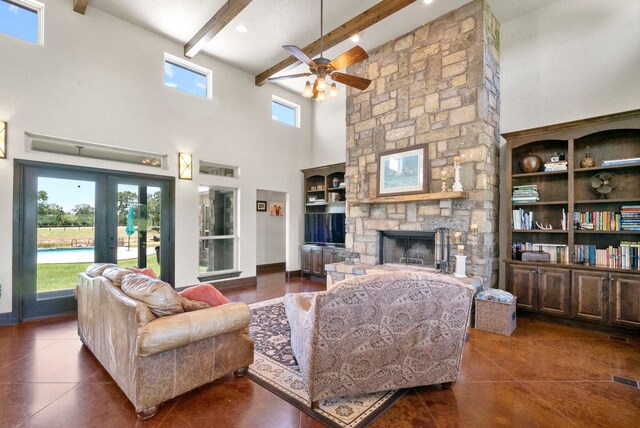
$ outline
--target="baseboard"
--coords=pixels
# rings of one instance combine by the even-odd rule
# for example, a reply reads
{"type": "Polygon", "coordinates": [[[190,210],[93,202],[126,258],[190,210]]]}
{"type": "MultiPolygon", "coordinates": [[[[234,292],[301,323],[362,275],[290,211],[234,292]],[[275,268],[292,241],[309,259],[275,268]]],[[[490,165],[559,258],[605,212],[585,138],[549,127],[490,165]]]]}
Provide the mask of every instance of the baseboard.
{"type": "Polygon", "coordinates": [[[297,278],[302,277],[302,271],[300,270],[295,270],[293,271],[287,271],[286,274],[286,280],[288,281],[292,279],[293,278],[297,278]]]}
{"type": "Polygon", "coordinates": [[[252,276],[250,277],[246,277],[227,280],[220,281],[216,281],[212,283],[218,290],[222,290],[240,287],[251,286],[257,286],[257,276],[252,276]]]}
{"type": "Polygon", "coordinates": [[[286,263],[284,262],[277,262],[279,263],[274,263],[258,265],[256,267],[256,273],[259,274],[270,273],[285,272],[286,270],[286,263]]]}
{"type": "Polygon", "coordinates": [[[16,324],[16,322],[14,318],[13,312],[7,312],[9,313],[4,313],[0,314],[0,326],[16,324]]]}

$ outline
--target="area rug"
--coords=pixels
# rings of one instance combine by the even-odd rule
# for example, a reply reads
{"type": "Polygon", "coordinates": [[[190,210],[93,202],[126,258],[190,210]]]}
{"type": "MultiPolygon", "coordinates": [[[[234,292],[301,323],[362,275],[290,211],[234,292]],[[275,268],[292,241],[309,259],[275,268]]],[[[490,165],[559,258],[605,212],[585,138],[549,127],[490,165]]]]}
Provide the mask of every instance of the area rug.
{"type": "Polygon", "coordinates": [[[321,400],[318,409],[311,409],[308,403],[308,395],[290,344],[290,331],[284,308],[283,297],[267,301],[251,304],[251,320],[249,334],[254,341],[254,362],[251,366],[248,374],[249,378],[321,422],[331,427],[362,428],[368,425],[391,406],[403,394],[405,390],[391,391],[321,400]]]}

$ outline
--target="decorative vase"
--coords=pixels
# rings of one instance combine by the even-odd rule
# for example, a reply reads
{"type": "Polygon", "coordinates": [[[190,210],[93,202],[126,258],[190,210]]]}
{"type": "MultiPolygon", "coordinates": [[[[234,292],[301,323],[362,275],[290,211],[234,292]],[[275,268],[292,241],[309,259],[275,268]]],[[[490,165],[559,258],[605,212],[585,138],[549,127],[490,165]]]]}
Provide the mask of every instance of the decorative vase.
{"type": "Polygon", "coordinates": [[[518,162],[521,171],[525,173],[531,173],[539,171],[543,163],[542,159],[538,156],[530,153],[528,155],[522,158],[518,162]]]}
{"type": "Polygon", "coordinates": [[[337,178],[333,178],[332,182],[333,188],[339,188],[340,184],[340,180],[336,177],[337,178]]]}
{"type": "Polygon", "coordinates": [[[587,146],[585,150],[585,157],[581,160],[580,164],[581,168],[591,168],[595,166],[596,164],[595,160],[591,155],[591,151],[589,146],[587,146]]]}

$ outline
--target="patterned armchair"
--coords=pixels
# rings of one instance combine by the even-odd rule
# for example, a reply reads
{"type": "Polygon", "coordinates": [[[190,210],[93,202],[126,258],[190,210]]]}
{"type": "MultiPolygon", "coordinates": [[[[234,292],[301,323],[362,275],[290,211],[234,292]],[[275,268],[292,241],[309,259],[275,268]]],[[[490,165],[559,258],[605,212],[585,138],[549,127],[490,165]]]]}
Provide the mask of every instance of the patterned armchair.
{"type": "Polygon", "coordinates": [[[284,299],[286,313],[291,329],[291,343],[313,407],[319,399],[440,383],[447,387],[456,381],[460,366],[474,289],[454,278],[436,274],[417,272],[391,272],[354,277],[335,284],[324,292],[287,294],[284,299]]]}

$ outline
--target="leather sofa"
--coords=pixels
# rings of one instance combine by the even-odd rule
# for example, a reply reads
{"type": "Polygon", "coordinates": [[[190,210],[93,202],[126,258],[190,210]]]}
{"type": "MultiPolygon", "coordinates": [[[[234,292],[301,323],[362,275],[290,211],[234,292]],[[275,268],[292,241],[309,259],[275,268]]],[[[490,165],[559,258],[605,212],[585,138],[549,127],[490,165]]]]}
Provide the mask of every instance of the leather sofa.
{"type": "Polygon", "coordinates": [[[311,406],[315,407],[318,400],[345,395],[351,395],[433,384],[449,387],[457,380],[475,288],[454,278],[440,274],[411,272],[393,272],[358,276],[333,284],[328,290],[320,292],[287,294],[284,299],[285,308],[291,331],[291,345],[307,389],[311,406]]]}
{"type": "Polygon", "coordinates": [[[253,360],[253,342],[247,335],[250,314],[248,306],[243,303],[233,303],[165,316],[157,317],[144,302],[129,297],[108,278],[80,272],[78,276],[77,294],[78,308],[78,330],[81,340],[92,352],[132,403],[139,418],[146,419],[156,414],[161,403],[232,372],[236,370],[236,375],[244,375],[253,360]]]}

